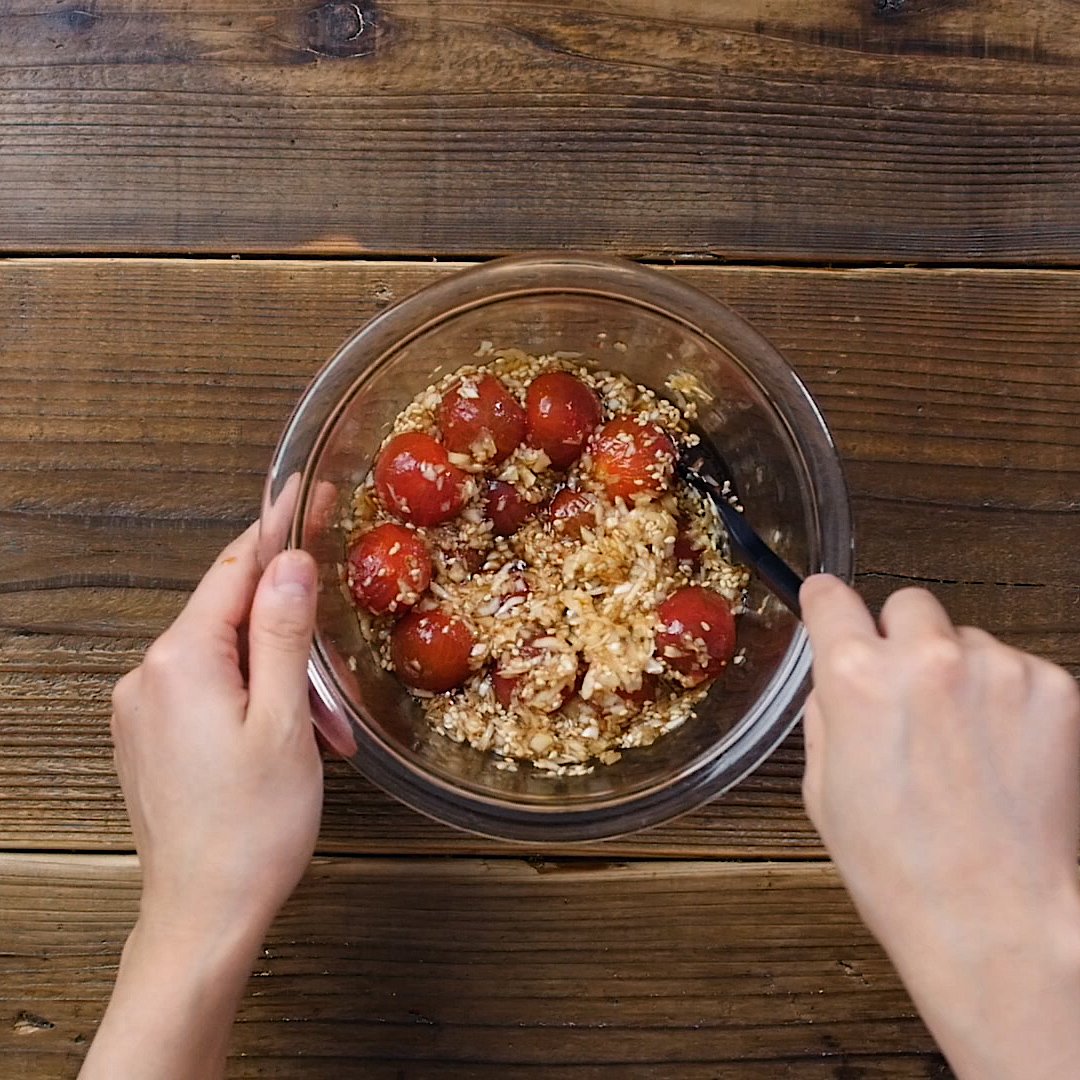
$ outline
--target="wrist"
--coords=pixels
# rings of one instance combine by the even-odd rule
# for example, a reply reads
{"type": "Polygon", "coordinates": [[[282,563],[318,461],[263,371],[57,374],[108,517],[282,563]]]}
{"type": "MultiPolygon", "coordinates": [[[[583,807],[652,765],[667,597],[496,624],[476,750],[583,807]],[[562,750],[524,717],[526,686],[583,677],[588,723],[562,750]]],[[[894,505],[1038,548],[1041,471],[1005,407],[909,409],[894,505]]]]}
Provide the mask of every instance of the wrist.
{"type": "Polygon", "coordinates": [[[265,935],[265,926],[254,921],[242,923],[212,925],[156,908],[144,904],[125,946],[122,961],[132,967],[153,967],[159,971],[167,971],[179,977],[187,976],[194,980],[231,978],[246,980],[265,935]]]}
{"type": "Polygon", "coordinates": [[[145,905],[125,944],[110,1004],[80,1076],[92,1080],[107,1080],[115,1076],[137,1076],[183,1080],[201,1080],[222,1075],[232,1023],[263,936],[251,926],[211,930],[193,920],[169,917],[168,913],[145,905]]]}
{"type": "Polygon", "coordinates": [[[253,957],[262,943],[277,911],[264,903],[258,890],[243,890],[228,882],[223,886],[204,883],[200,888],[182,888],[172,879],[160,880],[160,875],[145,873],[135,937],[140,948],[151,947],[164,953],[174,953],[181,957],[191,951],[197,951],[217,964],[238,963],[242,957],[253,957]]]}

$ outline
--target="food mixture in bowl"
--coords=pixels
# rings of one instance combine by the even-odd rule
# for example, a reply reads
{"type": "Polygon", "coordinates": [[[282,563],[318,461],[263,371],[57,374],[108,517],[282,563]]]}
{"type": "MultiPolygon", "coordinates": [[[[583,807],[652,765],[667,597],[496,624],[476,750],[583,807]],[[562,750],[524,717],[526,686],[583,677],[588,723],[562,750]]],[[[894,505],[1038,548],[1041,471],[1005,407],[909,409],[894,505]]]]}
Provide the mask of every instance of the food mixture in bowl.
{"type": "Polygon", "coordinates": [[[420,394],[398,415],[343,523],[348,539],[341,577],[379,662],[410,688],[437,732],[498,756],[503,769],[525,762],[564,776],[618,760],[622,749],[645,746],[685,722],[727,664],[740,662],[735,633],[749,574],[726,557],[725,536],[714,507],[674,474],[679,447],[693,445],[696,384],[668,381],[676,404],[614,372],[591,368],[575,355],[534,356],[484,343],[475,358],[420,394]]]}

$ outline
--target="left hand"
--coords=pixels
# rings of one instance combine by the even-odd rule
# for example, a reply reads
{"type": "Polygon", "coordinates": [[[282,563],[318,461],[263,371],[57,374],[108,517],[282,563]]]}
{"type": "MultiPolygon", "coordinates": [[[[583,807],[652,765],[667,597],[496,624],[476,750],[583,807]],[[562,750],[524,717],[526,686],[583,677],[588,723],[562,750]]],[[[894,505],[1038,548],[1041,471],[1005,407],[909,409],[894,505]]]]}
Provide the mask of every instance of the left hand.
{"type": "Polygon", "coordinates": [[[312,856],[322,808],[322,768],[309,712],[306,670],[316,608],[316,566],[306,552],[284,551],[259,576],[256,524],[228,547],[209,570],[176,621],[150,648],[140,666],[117,682],[112,723],[116,762],[142,867],[143,887],[139,918],[125,946],[110,1003],[79,1076],[84,1080],[139,1076],[173,1080],[208,1080],[223,1076],[230,1029],[255,954],[276,912],[300,879],[312,856]]]}
{"type": "Polygon", "coordinates": [[[173,625],[150,647],[142,664],[116,684],[112,724],[117,766],[143,871],[143,894],[139,921],[143,932],[160,930],[172,937],[258,942],[308,866],[316,840],[322,804],[322,767],[310,718],[306,672],[316,605],[316,567],[310,556],[297,550],[280,553],[260,577],[256,554],[257,525],[253,525],[218,557],[173,625]]]}

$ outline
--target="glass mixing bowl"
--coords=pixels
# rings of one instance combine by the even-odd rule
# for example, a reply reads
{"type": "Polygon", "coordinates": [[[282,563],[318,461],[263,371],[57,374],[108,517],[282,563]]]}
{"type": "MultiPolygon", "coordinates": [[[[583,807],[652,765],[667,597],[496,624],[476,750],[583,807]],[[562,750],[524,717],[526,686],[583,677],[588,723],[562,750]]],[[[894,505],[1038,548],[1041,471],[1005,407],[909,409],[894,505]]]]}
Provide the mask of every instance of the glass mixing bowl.
{"type": "Polygon", "coordinates": [[[805,631],[793,616],[754,582],[737,634],[747,659],[719,679],[693,719],[648,747],[624,752],[620,761],[586,775],[560,777],[523,765],[515,772],[497,768],[495,758],[433,732],[401,682],[377,666],[339,583],[337,568],[344,558],[343,511],[400,409],[437,378],[472,359],[482,341],[535,353],[572,352],[662,392],[673,372],[689,372],[712,396],[700,408],[698,426],[727,464],[752,525],[800,572],[828,571],[850,581],[853,559],[849,503],[838,455],[822,416],[802,382],[772,346],[736,313],[667,273],[616,259],[554,254],[500,259],[439,281],[380,314],[350,338],[311,383],[290,420],[274,455],[264,497],[261,552],[265,559],[285,545],[307,549],[322,567],[318,621],[309,667],[315,722],[326,741],[376,784],[414,808],[446,823],[489,836],[537,842],[593,839],[622,834],[681,815],[740,781],[766,758],[797,722],[808,688],[811,656],[805,631]]]}

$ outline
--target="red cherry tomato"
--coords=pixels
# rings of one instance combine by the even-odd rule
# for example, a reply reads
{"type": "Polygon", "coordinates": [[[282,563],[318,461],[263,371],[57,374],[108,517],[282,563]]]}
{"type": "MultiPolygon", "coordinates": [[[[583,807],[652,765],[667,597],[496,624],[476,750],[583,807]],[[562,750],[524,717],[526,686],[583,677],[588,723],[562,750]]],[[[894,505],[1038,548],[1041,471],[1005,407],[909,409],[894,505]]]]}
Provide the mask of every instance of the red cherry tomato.
{"type": "Polygon", "coordinates": [[[583,527],[595,528],[597,523],[596,514],[597,499],[589,493],[564,488],[555,494],[548,507],[548,517],[557,532],[580,540],[583,527]]]}
{"type": "Polygon", "coordinates": [[[417,602],[430,583],[432,570],[432,561],[426,544],[415,532],[395,523],[385,523],[366,532],[350,550],[347,561],[347,580],[355,602],[376,615],[394,613],[417,602]]]}
{"type": "Polygon", "coordinates": [[[522,676],[503,676],[497,667],[491,674],[493,688],[496,698],[504,708],[510,708],[522,676]]]}
{"type": "Polygon", "coordinates": [[[640,708],[656,700],[659,692],[659,680],[655,674],[645,672],[642,676],[642,682],[638,690],[632,691],[621,690],[617,691],[618,695],[628,703],[640,708]]]}
{"type": "Polygon", "coordinates": [[[491,586],[491,595],[497,598],[500,606],[517,596],[527,599],[531,596],[531,588],[524,574],[520,570],[516,570],[491,586]]]}
{"type": "Polygon", "coordinates": [[[394,669],[403,682],[412,687],[433,692],[442,692],[459,686],[469,676],[471,652],[475,643],[473,635],[464,622],[447,612],[440,610],[421,612],[413,611],[403,617],[391,631],[391,653],[394,669]]]}
{"type": "Polygon", "coordinates": [[[679,520],[678,527],[673,553],[677,562],[691,564],[696,568],[700,563],[704,546],[698,546],[698,542],[692,539],[687,530],[687,524],[686,520],[679,520]]]}
{"type": "Polygon", "coordinates": [[[662,626],[656,637],[657,655],[668,667],[683,676],[684,685],[694,686],[717,676],[729,662],[735,650],[735,622],[729,602],[714,590],[698,586],[689,586],[677,590],[661,604],[658,612],[662,626]]]}
{"type": "Polygon", "coordinates": [[[620,417],[609,422],[594,435],[591,446],[593,473],[603,486],[609,496],[630,499],[633,495],[654,493],[664,488],[672,472],[675,456],[675,447],[670,437],[657,424],[640,422],[628,417],[620,417]]]}
{"type": "Polygon", "coordinates": [[[505,460],[524,439],[526,431],[525,412],[500,379],[490,375],[484,375],[479,378],[464,378],[453,385],[443,397],[438,410],[438,421],[446,446],[455,453],[469,454],[477,460],[495,465],[505,460]]]}
{"type": "Polygon", "coordinates": [[[536,377],[529,386],[526,395],[526,408],[528,439],[531,445],[543,450],[556,469],[566,469],[580,457],[590,436],[602,420],[602,411],[599,399],[592,389],[575,376],[565,372],[549,372],[536,377]]]}
{"type": "MultiPolygon", "coordinates": [[[[522,686],[526,679],[526,674],[504,674],[504,669],[517,664],[522,658],[531,659],[542,655],[544,651],[528,641],[521,645],[519,654],[512,658],[505,658],[497,664],[491,674],[493,690],[497,699],[504,708],[510,708],[517,702],[522,686]]],[[[565,684],[560,690],[556,698],[549,702],[550,708],[543,710],[551,713],[556,712],[566,704],[580,686],[584,674],[579,670],[575,675],[574,680],[565,684]]],[[[547,688],[544,673],[540,672],[540,688],[547,688]]],[[[535,676],[533,690],[537,689],[535,676]]]]}
{"type": "Polygon", "coordinates": [[[375,483],[378,496],[385,507],[397,516],[418,525],[429,526],[445,522],[459,513],[467,500],[467,475],[450,462],[445,447],[429,435],[413,432],[398,435],[391,439],[379,456],[375,468],[375,483]]]}
{"type": "MultiPolygon", "coordinates": [[[[449,570],[454,564],[460,564],[467,576],[471,577],[481,569],[486,560],[486,552],[466,545],[458,545],[443,551],[443,562],[449,570]]],[[[452,578],[455,574],[450,571],[452,578]]]]}
{"type": "Polygon", "coordinates": [[[502,481],[494,480],[488,483],[487,514],[493,525],[495,535],[502,536],[512,535],[535,513],[536,507],[527,501],[515,486],[502,481]]]}

